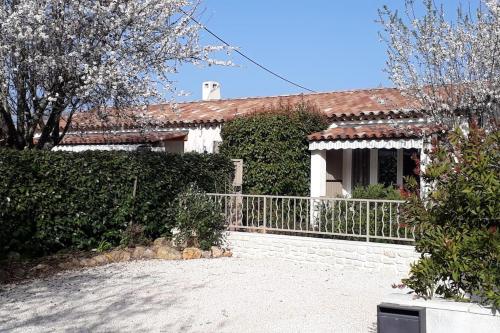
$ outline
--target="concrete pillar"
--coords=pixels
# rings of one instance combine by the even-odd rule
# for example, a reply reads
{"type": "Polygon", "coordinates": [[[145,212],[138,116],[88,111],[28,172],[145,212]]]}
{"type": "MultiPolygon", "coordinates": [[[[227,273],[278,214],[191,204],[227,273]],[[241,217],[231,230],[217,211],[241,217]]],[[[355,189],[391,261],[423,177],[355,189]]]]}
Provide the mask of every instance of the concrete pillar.
{"type": "Polygon", "coordinates": [[[343,158],[342,181],[342,194],[347,197],[351,196],[352,173],[351,175],[352,167],[352,149],[344,149],[343,152],[343,158]]]}
{"type": "Polygon", "coordinates": [[[312,197],[320,197],[326,195],[326,150],[312,150],[311,153],[311,167],[310,165],[311,178],[310,193],[312,197]]]}
{"type": "Polygon", "coordinates": [[[378,149],[370,149],[370,184],[377,184],[378,182],[378,149]]]}

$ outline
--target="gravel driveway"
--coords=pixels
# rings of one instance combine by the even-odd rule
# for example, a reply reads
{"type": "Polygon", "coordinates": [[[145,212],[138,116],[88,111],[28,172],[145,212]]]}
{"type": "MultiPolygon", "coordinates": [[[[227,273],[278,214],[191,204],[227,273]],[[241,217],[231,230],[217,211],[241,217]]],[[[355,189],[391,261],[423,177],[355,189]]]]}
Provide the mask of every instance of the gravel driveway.
{"type": "Polygon", "coordinates": [[[236,258],[223,258],[208,260],[174,261],[141,261],[113,264],[81,271],[64,273],[46,280],[38,280],[0,290],[0,332],[375,332],[376,306],[384,295],[392,292],[391,284],[398,281],[398,277],[390,274],[364,272],[347,270],[339,271],[324,267],[271,259],[255,260],[236,258]]]}

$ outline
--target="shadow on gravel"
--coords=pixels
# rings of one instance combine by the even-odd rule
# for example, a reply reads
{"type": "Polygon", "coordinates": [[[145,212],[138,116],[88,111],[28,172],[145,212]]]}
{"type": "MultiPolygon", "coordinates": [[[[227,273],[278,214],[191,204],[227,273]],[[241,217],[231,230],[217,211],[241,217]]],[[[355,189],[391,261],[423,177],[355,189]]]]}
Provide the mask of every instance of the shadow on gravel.
{"type": "MultiPolygon", "coordinates": [[[[49,331],[68,332],[87,332],[100,331],[113,332],[124,331],[143,332],[150,331],[152,323],[145,323],[144,318],[174,306],[182,308],[185,298],[181,295],[194,288],[205,288],[204,284],[181,285],[181,281],[168,280],[168,287],[162,286],[163,293],[156,293],[162,283],[160,279],[155,279],[148,275],[139,275],[133,278],[122,278],[121,274],[112,274],[98,270],[84,270],[66,275],[56,276],[49,279],[31,281],[0,292],[0,332],[15,330],[21,331],[30,330],[45,332],[49,331]],[[111,276],[116,283],[108,283],[111,276]],[[120,328],[113,331],[113,326],[120,328]],[[123,326],[125,319],[127,324],[123,326]]],[[[165,321],[166,325],[161,331],[173,331],[175,326],[175,331],[190,331],[190,319],[182,318],[186,322],[181,323],[175,318],[165,321]]],[[[162,282],[167,285],[167,281],[162,282]]]]}

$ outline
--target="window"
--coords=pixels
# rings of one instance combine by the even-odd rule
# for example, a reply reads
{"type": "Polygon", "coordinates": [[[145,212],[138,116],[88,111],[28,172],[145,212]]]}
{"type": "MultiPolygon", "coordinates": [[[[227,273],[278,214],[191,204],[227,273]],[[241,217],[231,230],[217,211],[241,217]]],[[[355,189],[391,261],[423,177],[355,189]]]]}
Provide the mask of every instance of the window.
{"type": "Polygon", "coordinates": [[[142,145],[137,146],[136,151],[144,152],[147,151],[151,151],[152,149],[152,145],[150,144],[140,144],[142,145]]]}
{"type": "Polygon", "coordinates": [[[184,153],[184,140],[166,140],[168,141],[164,141],[163,144],[165,152],[171,153],[175,153],[180,154],[184,153]]]}
{"type": "Polygon", "coordinates": [[[357,186],[366,186],[369,184],[370,166],[370,149],[353,149],[352,154],[352,184],[353,188],[357,186]]]}
{"type": "Polygon", "coordinates": [[[383,184],[386,186],[392,186],[397,184],[397,149],[378,149],[378,183],[383,184]]]}

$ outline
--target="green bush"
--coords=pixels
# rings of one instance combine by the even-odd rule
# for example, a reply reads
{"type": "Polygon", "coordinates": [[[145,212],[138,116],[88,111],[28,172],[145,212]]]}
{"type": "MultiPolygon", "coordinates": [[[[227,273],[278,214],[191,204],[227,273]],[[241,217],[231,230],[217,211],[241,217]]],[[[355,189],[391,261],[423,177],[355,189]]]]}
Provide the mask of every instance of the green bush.
{"type": "Polygon", "coordinates": [[[145,234],[145,228],[142,224],[130,223],[125,229],[122,233],[120,243],[121,246],[128,247],[134,247],[140,245],[148,245],[149,241],[145,234]]]}
{"type": "Polygon", "coordinates": [[[221,133],[223,140],[221,147],[221,152],[231,158],[243,159],[244,163],[243,182],[243,192],[254,194],[303,195],[309,195],[310,169],[310,154],[308,148],[307,135],[324,129],[329,125],[326,118],[311,106],[304,104],[300,104],[293,106],[283,106],[244,117],[239,117],[225,124],[221,133]]]}
{"type": "Polygon", "coordinates": [[[13,251],[34,255],[46,254],[65,248],[89,249],[97,247],[104,241],[117,246],[124,236],[123,232],[131,222],[142,225],[145,237],[152,238],[169,233],[174,224],[174,212],[172,204],[178,194],[189,184],[195,182],[203,191],[224,191],[233,173],[233,166],[230,160],[221,155],[191,153],[182,155],[148,152],[117,152],[91,151],[79,153],[38,151],[0,150],[0,255],[13,251]],[[133,192],[135,181],[137,185],[135,198],[133,192]]]}
{"type": "Polygon", "coordinates": [[[416,227],[416,248],[421,254],[421,259],[411,267],[410,277],[402,281],[420,296],[431,297],[435,294],[461,300],[475,300],[500,308],[500,237],[499,233],[500,203],[500,131],[488,134],[473,126],[467,136],[459,131],[451,133],[448,140],[440,143],[434,142],[435,147],[431,153],[431,162],[423,176],[425,180],[433,186],[431,193],[422,201],[418,195],[409,196],[409,204],[405,206],[404,219],[416,227]]]}
{"type": "Polygon", "coordinates": [[[324,230],[347,235],[342,239],[355,240],[359,240],[365,237],[370,237],[370,241],[389,243],[399,243],[406,244],[409,242],[400,240],[388,239],[381,239],[376,237],[411,237],[408,230],[404,229],[405,225],[399,222],[398,217],[399,209],[404,203],[378,202],[373,202],[370,200],[402,200],[403,198],[399,191],[392,187],[386,187],[382,184],[372,184],[365,186],[356,186],[352,192],[352,199],[366,199],[366,201],[362,200],[335,200],[322,202],[320,209],[321,213],[317,222],[324,230]]]}
{"type": "Polygon", "coordinates": [[[393,187],[386,187],[382,184],[371,184],[367,186],[357,186],[353,189],[352,194],[352,198],[357,199],[372,199],[393,200],[402,200],[403,198],[399,191],[393,187]]]}
{"type": "Polygon", "coordinates": [[[204,250],[208,250],[212,246],[219,246],[223,244],[224,240],[225,222],[223,213],[221,207],[213,200],[208,197],[195,185],[191,184],[185,191],[178,195],[176,202],[177,209],[175,219],[176,223],[175,225],[178,233],[175,237],[177,243],[185,243],[189,246],[198,246],[204,250]]]}

